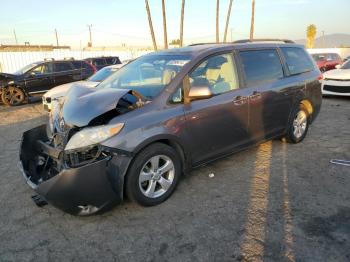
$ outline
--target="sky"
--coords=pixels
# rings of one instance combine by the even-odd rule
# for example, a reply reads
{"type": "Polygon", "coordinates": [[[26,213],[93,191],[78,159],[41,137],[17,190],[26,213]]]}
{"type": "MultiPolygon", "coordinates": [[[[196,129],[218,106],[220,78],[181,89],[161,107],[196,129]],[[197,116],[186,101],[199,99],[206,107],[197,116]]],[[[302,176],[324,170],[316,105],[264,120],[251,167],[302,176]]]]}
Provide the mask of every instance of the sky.
{"type": "MultiPolygon", "coordinates": [[[[56,44],[54,30],[57,29],[60,45],[69,45],[73,47],[86,46],[89,39],[88,25],[92,24],[92,40],[94,46],[117,46],[122,44],[152,46],[144,0],[62,0],[58,1],[46,0],[1,0],[0,30],[0,44],[15,44],[14,30],[15,29],[19,45],[28,42],[35,44],[56,44]]],[[[343,33],[350,34],[350,27],[347,21],[350,4],[350,0],[256,0],[255,17],[255,38],[285,38],[295,40],[305,38],[306,27],[310,24],[316,24],[319,37],[324,30],[325,34],[343,33]]],[[[184,44],[199,42],[211,42],[215,40],[216,0],[186,0],[184,28],[184,44]]],[[[250,28],[251,6],[251,0],[234,0],[229,25],[228,40],[234,40],[248,38],[250,28]]],[[[166,5],[168,36],[168,41],[179,38],[181,0],[166,0],[166,5]]],[[[161,0],[149,0],[154,28],[158,45],[161,46],[163,42],[163,33],[161,0]]],[[[229,0],[220,0],[220,39],[223,38],[226,17],[228,8],[229,0]]]]}

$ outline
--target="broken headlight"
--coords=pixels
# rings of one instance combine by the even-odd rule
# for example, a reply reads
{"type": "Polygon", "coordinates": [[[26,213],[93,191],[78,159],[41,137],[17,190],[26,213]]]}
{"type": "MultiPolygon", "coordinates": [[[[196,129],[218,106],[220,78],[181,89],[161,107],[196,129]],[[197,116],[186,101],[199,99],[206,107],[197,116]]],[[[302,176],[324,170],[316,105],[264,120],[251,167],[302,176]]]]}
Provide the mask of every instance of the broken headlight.
{"type": "Polygon", "coordinates": [[[117,124],[113,124],[94,127],[89,127],[85,128],[78,132],[73,135],[68,142],[65,148],[65,150],[73,150],[97,144],[104,141],[120,132],[124,125],[123,123],[119,123],[117,124]]]}

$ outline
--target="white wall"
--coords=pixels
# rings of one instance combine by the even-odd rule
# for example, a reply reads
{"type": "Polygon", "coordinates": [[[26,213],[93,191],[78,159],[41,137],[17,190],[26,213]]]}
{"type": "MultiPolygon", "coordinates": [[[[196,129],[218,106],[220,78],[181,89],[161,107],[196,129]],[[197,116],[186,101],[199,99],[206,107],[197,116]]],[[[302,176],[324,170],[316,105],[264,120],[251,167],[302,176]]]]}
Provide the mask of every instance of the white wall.
{"type": "Polygon", "coordinates": [[[28,64],[39,61],[42,61],[46,58],[62,59],[66,57],[73,57],[76,59],[81,59],[90,57],[105,56],[119,56],[121,61],[128,59],[135,58],[144,54],[148,53],[150,51],[131,50],[127,50],[115,51],[111,50],[99,51],[61,50],[55,50],[53,51],[25,52],[0,52],[0,72],[5,72],[10,73],[14,72],[28,64]]]}

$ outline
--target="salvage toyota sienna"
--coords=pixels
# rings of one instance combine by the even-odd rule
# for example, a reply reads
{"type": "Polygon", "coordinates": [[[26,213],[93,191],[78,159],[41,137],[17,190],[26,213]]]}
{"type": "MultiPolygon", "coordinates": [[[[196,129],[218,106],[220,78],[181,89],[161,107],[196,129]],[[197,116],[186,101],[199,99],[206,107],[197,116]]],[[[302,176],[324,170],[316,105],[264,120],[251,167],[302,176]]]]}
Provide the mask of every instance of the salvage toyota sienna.
{"type": "Polygon", "coordinates": [[[66,97],[56,102],[50,114],[49,124],[36,127],[24,133],[20,150],[20,165],[27,183],[37,192],[33,198],[38,205],[49,203],[71,214],[86,215],[95,213],[122,201],[124,196],[144,206],[156,205],[166,200],[174,191],[182,174],[208,162],[274,138],[284,137],[288,142],[295,143],[301,142],[307,134],[310,125],[319,113],[321,102],[321,73],[303,47],[288,41],[261,42],[241,41],[233,44],[201,44],[158,52],[145,55],[127,65],[93,89],[77,85],[69,91],[66,97]]]}

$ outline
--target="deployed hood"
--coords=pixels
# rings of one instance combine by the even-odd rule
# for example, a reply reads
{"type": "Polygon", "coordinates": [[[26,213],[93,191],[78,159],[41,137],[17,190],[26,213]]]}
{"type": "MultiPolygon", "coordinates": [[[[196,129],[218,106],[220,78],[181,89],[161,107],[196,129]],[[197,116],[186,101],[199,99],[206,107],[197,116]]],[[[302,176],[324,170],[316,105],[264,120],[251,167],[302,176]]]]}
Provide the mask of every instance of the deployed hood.
{"type": "Polygon", "coordinates": [[[350,79],[350,69],[334,69],[336,70],[331,70],[324,73],[324,77],[330,79],[348,80],[350,79]]]}
{"type": "Polygon", "coordinates": [[[71,126],[76,126],[81,127],[86,126],[95,118],[103,114],[116,109],[118,103],[121,98],[127,94],[130,93],[130,89],[110,89],[112,88],[99,89],[99,90],[77,85],[70,89],[65,99],[61,114],[64,121],[66,125],[71,126]]]}
{"type": "Polygon", "coordinates": [[[65,96],[69,90],[70,89],[75,86],[76,86],[95,87],[98,83],[99,82],[87,81],[76,81],[78,82],[74,82],[61,85],[53,88],[44,94],[44,97],[49,97],[52,99],[54,99],[60,97],[65,96]]]}

